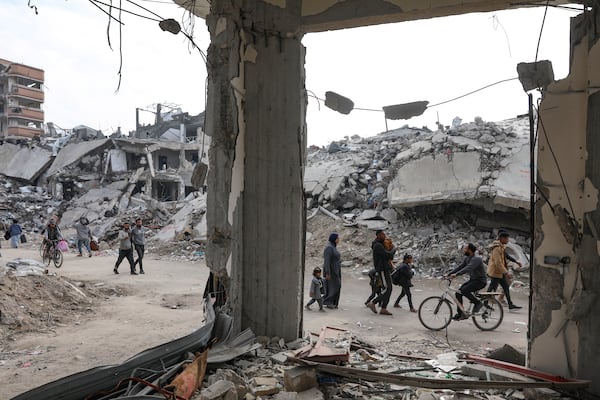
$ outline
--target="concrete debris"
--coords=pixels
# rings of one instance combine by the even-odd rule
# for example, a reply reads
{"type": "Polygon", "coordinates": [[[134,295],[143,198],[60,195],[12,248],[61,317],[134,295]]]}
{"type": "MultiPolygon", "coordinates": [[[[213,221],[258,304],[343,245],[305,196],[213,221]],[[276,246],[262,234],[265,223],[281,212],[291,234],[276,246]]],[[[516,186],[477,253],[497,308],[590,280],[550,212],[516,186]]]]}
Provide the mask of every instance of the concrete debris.
{"type": "MultiPolygon", "coordinates": [[[[218,370],[209,371],[200,395],[192,399],[276,399],[280,400],[361,398],[370,400],[405,399],[448,399],[465,397],[495,399],[505,398],[524,399],[534,393],[544,393],[548,396],[560,396],[557,392],[545,388],[567,388],[584,387],[590,382],[582,381],[546,381],[516,372],[510,372],[511,365],[501,364],[496,366],[482,364],[461,353],[441,353],[431,358],[416,356],[393,354],[382,348],[376,348],[353,337],[348,338],[352,343],[352,350],[344,366],[339,366],[333,359],[328,363],[308,361],[290,354],[289,360],[284,365],[273,361],[273,355],[280,352],[279,338],[263,338],[259,338],[264,345],[264,352],[236,359],[220,365],[218,370]],[[536,392],[530,390],[537,387],[536,392]]],[[[423,344],[430,354],[435,351],[432,346],[423,344]]],[[[529,370],[533,373],[544,374],[538,371],[529,370]]],[[[303,341],[310,341],[310,336],[303,341]]]]}
{"type": "Polygon", "coordinates": [[[353,138],[330,145],[328,150],[314,149],[309,153],[305,176],[305,195],[311,200],[309,207],[321,205],[330,210],[335,209],[345,212],[355,209],[380,208],[382,204],[395,208],[413,207],[417,205],[461,202],[493,209],[529,209],[529,167],[528,118],[517,118],[496,123],[480,121],[458,125],[444,132],[432,132],[426,129],[402,128],[364,139],[353,138]]]}
{"type": "Polygon", "coordinates": [[[171,112],[162,115],[156,126],[142,126],[127,139],[119,131],[108,139],[99,131],[79,125],[68,132],[56,129],[52,123],[47,125],[53,136],[37,138],[33,141],[22,140],[16,144],[4,139],[0,144],[0,223],[5,223],[14,218],[18,219],[26,235],[40,232],[51,217],[57,219],[62,232],[70,241],[74,241],[75,233],[71,228],[82,216],[89,220],[92,233],[102,249],[111,248],[122,223],[140,217],[147,228],[147,250],[152,251],[153,241],[185,241],[185,246],[177,244],[163,246],[162,253],[189,259],[204,258],[203,245],[206,238],[206,202],[205,189],[201,195],[191,182],[195,168],[205,156],[209,143],[202,133],[203,116],[191,117],[179,110],[179,114],[171,112]],[[189,247],[181,256],[171,248],[189,247]]]}

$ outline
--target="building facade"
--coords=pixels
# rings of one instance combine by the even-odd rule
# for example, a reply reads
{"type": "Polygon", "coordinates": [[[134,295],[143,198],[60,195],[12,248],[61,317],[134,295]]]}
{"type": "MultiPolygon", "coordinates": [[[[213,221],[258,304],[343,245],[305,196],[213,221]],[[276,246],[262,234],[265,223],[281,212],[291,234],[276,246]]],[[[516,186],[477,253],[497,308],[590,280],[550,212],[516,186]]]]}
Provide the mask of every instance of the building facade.
{"type": "Polygon", "coordinates": [[[0,137],[12,137],[16,136],[32,138],[43,134],[44,112],[42,108],[44,97],[43,85],[44,81],[44,70],[22,64],[0,59],[0,137]]]}

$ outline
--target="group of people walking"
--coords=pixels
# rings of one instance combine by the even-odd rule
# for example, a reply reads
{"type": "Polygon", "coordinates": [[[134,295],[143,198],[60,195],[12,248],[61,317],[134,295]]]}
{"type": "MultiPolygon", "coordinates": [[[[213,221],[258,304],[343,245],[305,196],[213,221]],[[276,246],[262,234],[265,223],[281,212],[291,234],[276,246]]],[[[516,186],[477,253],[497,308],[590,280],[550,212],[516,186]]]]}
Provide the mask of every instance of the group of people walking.
{"type": "Polygon", "coordinates": [[[136,265],[139,265],[139,274],[145,274],[143,267],[143,259],[145,251],[145,229],[143,226],[141,218],[137,218],[132,229],[129,222],[125,222],[118,234],[119,246],[119,252],[118,257],[113,269],[114,274],[119,274],[118,268],[124,259],[127,259],[130,266],[130,275],[137,275],[136,269],[136,265]],[[133,251],[135,248],[138,258],[134,261],[133,251]]]}
{"type": "MultiPolygon", "coordinates": [[[[119,246],[119,254],[113,269],[114,274],[119,274],[118,268],[124,259],[128,260],[130,267],[130,273],[137,276],[136,266],[139,266],[139,274],[145,274],[143,266],[143,260],[145,252],[145,230],[141,218],[137,218],[132,228],[128,222],[125,222],[118,234],[119,246]],[[134,249],[138,257],[134,261],[134,249]]],[[[89,220],[82,216],[73,226],[76,232],[77,238],[77,246],[78,252],[77,257],[82,257],[84,249],[87,253],[88,257],[92,257],[92,247],[91,249],[92,235],[89,220]]],[[[41,232],[44,248],[48,251],[60,241],[64,239],[55,216],[49,220],[47,224],[41,232]]],[[[17,248],[21,240],[22,229],[15,218],[11,225],[6,228],[5,236],[10,238],[12,247],[17,248]]],[[[337,277],[340,278],[340,272],[338,267],[337,277]]],[[[339,263],[339,252],[337,252],[337,259],[339,263]]],[[[336,257],[333,253],[331,257],[336,257]]]]}
{"type": "MultiPolygon", "coordinates": [[[[509,239],[509,232],[500,231],[497,239],[489,247],[490,257],[486,268],[482,258],[477,255],[477,247],[472,243],[468,243],[463,249],[465,257],[460,265],[444,276],[450,279],[466,274],[470,277],[457,291],[456,298],[462,305],[464,296],[474,304],[473,313],[479,312],[484,305],[474,294],[485,287],[490,277],[490,283],[487,292],[495,292],[500,284],[508,306],[512,310],[522,308],[512,302],[509,290],[511,275],[509,271],[509,261],[521,266],[520,262],[505,252],[509,239]]],[[[413,256],[407,253],[403,255],[402,262],[394,267],[393,260],[397,250],[383,230],[377,230],[375,239],[371,244],[373,267],[369,272],[369,283],[372,291],[364,304],[374,313],[384,315],[393,315],[388,309],[394,284],[401,287],[401,292],[392,305],[396,308],[401,308],[400,301],[406,296],[410,312],[418,312],[413,304],[411,290],[414,273],[413,264],[413,256]]],[[[325,311],[324,308],[338,309],[341,290],[341,256],[337,247],[341,237],[336,233],[331,233],[323,254],[323,267],[314,268],[309,292],[310,300],[305,306],[309,311],[314,303],[318,303],[319,311],[325,311]]],[[[459,309],[454,319],[462,319],[467,316],[459,309]]]]}

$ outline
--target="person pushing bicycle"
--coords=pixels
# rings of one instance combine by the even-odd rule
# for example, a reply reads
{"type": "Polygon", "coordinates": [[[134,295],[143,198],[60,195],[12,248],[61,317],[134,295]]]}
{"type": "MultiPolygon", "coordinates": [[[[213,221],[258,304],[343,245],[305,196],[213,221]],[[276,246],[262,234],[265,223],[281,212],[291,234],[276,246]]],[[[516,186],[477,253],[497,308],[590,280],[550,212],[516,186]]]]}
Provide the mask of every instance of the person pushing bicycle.
{"type": "MultiPolygon", "coordinates": [[[[481,257],[475,255],[476,247],[473,243],[468,243],[464,248],[465,258],[461,264],[446,275],[445,278],[452,279],[460,275],[469,274],[470,279],[462,285],[456,293],[456,298],[461,305],[463,304],[463,296],[470,300],[474,305],[473,314],[479,312],[484,305],[473,293],[484,288],[487,284],[486,271],[481,257]]],[[[468,318],[459,307],[456,315],[452,316],[454,320],[459,320],[468,318]]]]}

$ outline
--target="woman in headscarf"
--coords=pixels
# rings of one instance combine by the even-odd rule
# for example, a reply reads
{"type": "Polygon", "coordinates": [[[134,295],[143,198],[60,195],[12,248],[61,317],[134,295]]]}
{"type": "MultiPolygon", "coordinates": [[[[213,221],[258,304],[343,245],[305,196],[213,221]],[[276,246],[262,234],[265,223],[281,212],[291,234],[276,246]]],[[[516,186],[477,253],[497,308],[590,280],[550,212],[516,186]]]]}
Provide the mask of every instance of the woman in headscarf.
{"type": "Polygon", "coordinates": [[[337,309],[338,307],[341,289],[341,258],[337,246],[340,240],[338,233],[332,233],[329,237],[327,246],[324,251],[324,262],[322,270],[325,278],[326,296],[324,299],[324,303],[325,307],[330,308],[337,309]]]}

